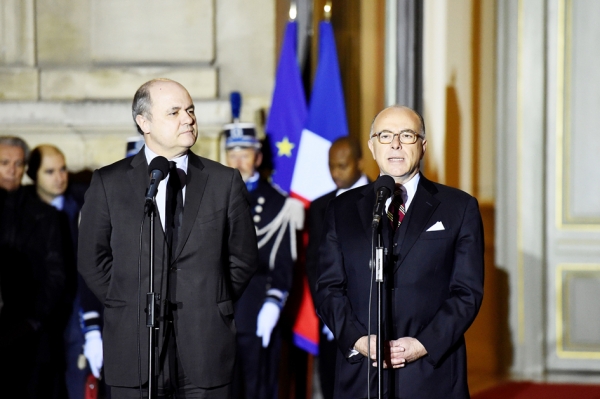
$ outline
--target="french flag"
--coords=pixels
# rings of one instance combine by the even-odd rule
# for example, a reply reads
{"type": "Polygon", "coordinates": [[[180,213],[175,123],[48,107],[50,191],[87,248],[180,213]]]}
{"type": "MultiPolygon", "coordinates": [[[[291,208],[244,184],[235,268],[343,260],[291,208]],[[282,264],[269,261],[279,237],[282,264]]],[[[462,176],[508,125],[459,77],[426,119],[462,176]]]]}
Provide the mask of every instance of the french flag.
{"type": "Polygon", "coordinates": [[[271,107],[266,126],[266,132],[269,136],[274,162],[274,169],[271,181],[284,191],[289,193],[296,163],[301,134],[306,122],[307,108],[304,90],[300,71],[297,60],[297,22],[291,21],[287,23],[279,62],[276,74],[276,78],[271,107]]]}
{"type": "MultiPolygon", "coordinates": [[[[332,142],[339,137],[348,135],[348,130],[342,84],[340,75],[334,35],[330,22],[322,21],[319,25],[319,52],[318,65],[314,82],[306,123],[301,135],[291,182],[291,196],[301,200],[308,207],[311,201],[337,188],[331,177],[328,166],[328,152],[332,142]]],[[[294,341],[297,346],[314,355],[318,354],[318,321],[306,277],[303,283],[303,296],[298,315],[293,328],[294,341]]]]}
{"type": "Polygon", "coordinates": [[[293,196],[299,198],[306,204],[336,188],[328,169],[328,152],[332,142],[339,137],[348,135],[348,130],[342,84],[340,75],[334,35],[331,23],[327,21],[321,21],[319,25],[319,52],[318,65],[314,82],[306,124],[301,136],[298,152],[291,184],[291,192],[293,196]]]}

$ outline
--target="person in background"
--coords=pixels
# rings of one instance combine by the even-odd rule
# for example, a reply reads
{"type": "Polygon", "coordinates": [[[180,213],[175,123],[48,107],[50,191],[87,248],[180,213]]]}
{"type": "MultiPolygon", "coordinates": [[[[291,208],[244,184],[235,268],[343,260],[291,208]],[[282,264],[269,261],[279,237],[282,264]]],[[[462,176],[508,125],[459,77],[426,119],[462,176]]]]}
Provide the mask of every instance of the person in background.
{"type": "Polygon", "coordinates": [[[35,184],[36,192],[40,199],[60,211],[62,227],[65,262],[67,274],[67,294],[65,307],[68,311],[68,321],[64,332],[66,369],[65,376],[69,399],[84,399],[86,381],[90,372],[98,379],[101,375],[103,361],[101,331],[101,305],[91,292],[77,271],[76,259],[79,213],[81,208],[86,187],[82,185],[69,184],[69,178],[64,154],[55,146],[45,144],[32,149],[27,174],[35,184]]]}
{"type": "MultiPolygon", "coordinates": [[[[313,302],[315,299],[315,284],[317,276],[318,250],[324,223],[326,209],[330,201],[337,196],[350,189],[368,184],[368,178],[362,173],[363,168],[362,151],[359,143],[348,135],[337,139],[333,142],[329,150],[329,170],[336,187],[336,189],[318,198],[311,202],[308,215],[308,224],[309,238],[306,255],[306,271],[310,289],[313,296],[313,302]]],[[[321,391],[324,399],[333,399],[333,393],[337,347],[332,332],[321,320],[320,322],[318,368],[321,391]]]]}
{"type": "Polygon", "coordinates": [[[6,391],[15,392],[19,398],[65,398],[62,333],[64,329],[63,310],[61,306],[64,302],[66,273],[64,267],[63,252],[58,211],[38,199],[33,186],[22,187],[21,183],[29,154],[29,148],[21,138],[3,135],[0,139],[0,277],[0,288],[4,304],[0,313],[0,384],[6,391]]]}
{"type": "Polygon", "coordinates": [[[258,238],[259,267],[246,290],[235,306],[235,316],[238,332],[236,340],[238,346],[234,384],[234,397],[241,399],[266,398],[273,399],[278,397],[278,372],[282,339],[278,321],[292,285],[294,262],[296,258],[296,230],[302,228],[304,213],[303,205],[298,201],[287,197],[259,175],[257,170],[262,160],[261,145],[257,139],[254,125],[247,123],[234,123],[225,126],[227,165],[239,170],[249,192],[252,215],[258,238]]]}

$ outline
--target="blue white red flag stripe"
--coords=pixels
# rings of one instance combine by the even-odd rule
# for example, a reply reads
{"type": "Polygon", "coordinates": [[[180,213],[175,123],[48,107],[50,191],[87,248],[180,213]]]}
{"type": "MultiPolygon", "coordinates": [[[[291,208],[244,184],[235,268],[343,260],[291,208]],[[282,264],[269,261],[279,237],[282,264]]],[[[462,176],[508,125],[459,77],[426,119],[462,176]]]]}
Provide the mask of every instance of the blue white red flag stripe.
{"type": "MultiPolygon", "coordinates": [[[[332,142],[339,137],[348,135],[348,129],[342,85],[333,30],[329,22],[322,21],[319,25],[319,58],[305,128],[302,133],[291,184],[291,195],[302,200],[306,204],[336,188],[328,169],[328,152],[332,142]]],[[[317,354],[319,337],[318,326],[318,320],[306,280],[305,279],[302,303],[293,328],[295,345],[313,354],[317,354]]]]}

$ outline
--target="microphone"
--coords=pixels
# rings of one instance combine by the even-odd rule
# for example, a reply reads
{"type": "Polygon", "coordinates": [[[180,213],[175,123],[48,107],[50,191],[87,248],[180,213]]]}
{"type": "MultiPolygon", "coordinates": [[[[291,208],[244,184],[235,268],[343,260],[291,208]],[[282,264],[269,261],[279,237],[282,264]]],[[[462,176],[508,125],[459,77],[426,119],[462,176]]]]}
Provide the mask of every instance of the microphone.
{"type": "Polygon", "coordinates": [[[166,158],[161,156],[156,156],[150,163],[148,167],[148,172],[150,175],[150,181],[145,197],[145,212],[147,213],[152,202],[157,193],[159,184],[167,175],[169,171],[169,163],[166,158]]]}
{"type": "Polygon", "coordinates": [[[373,216],[372,227],[377,228],[382,217],[387,199],[391,196],[395,189],[395,181],[391,176],[387,175],[380,175],[374,184],[374,190],[376,194],[376,201],[373,212],[373,216]]]}

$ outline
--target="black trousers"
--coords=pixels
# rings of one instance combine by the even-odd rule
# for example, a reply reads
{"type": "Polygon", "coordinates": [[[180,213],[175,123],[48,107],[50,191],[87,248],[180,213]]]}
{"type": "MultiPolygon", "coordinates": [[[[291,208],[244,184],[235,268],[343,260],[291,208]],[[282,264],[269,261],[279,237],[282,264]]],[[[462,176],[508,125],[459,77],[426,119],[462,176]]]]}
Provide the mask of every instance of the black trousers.
{"type": "MultiPolygon", "coordinates": [[[[162,344],[163,346],[162,355],[159,359],[159,367],[157,381],[155,385],[156,399],[230,399],[230,384],[218,387],[210,388],[201,388],[193,385],[187,376],[180,361],[172,318],[170,318],[165,330],[165,338],[162,344]]],[[[148,383],[140,388],[136,387],[111,387],[111,399],[131,399],[148,398],[148,383]]]]}
{"type": "Polygon", "coordinates": [[[276,399],[278,396],[278,384],[279,366],[282,342],[279,327],[277,325],[272,332],[269,345],[266,349],[262,347],[262,338],[258,337],[253,333],[250,334],[238,333],[236,338],[237,344],[237,349],[233,388],[233,394],[235,399],[276,399]]]}

